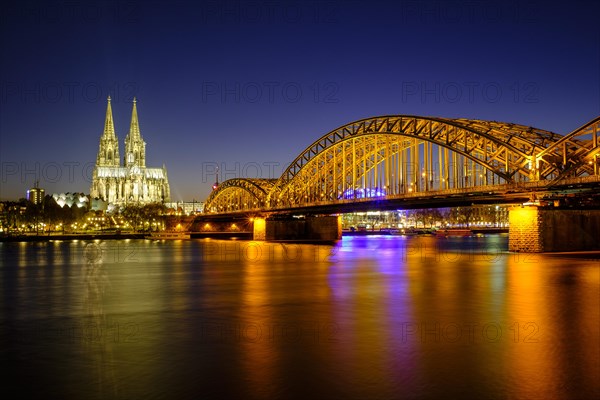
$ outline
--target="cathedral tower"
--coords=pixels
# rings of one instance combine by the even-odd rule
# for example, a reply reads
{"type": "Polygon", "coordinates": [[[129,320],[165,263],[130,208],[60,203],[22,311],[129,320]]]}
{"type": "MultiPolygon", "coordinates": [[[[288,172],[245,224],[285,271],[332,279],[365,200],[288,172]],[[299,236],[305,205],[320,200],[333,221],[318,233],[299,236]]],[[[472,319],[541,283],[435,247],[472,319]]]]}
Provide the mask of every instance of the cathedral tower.
{"type": "Polygon", "coordinates": [[[107,100],[107,107],[104,128],[100,141],[96,164],[98,166],[118,167],[120,165],[119,146],[117,137],[115,132],[113,120],[110,95],[107,100]]]}
{"type": "Polygon", "coordinates": [[[141,167],[145,167],[145,148],[146,144],[141,136],[138,119],[136,103],[136,99],[134,96],[133,103],[133,107],[129,133],[128,134],[125,139],[125,145],[124,166],[129,167],[136,166],[141,167]]]}
{"type": "Polygon", "coordinates": [[[100,198],[113,205],[140,204],[169,201],[170,193],[166,167],[158,168],[147,168],[145,161],[145,144],[140,132],[135,97],[134,99],[130,129],[125,141],[125,148],[124,165],[120,165],[118,142],[115,132],[112,115],[111,105],[109,96],[104,130],[100,143],[96,164],[93,173],[93,179],[90,193],[92,198],[100,198]]]}

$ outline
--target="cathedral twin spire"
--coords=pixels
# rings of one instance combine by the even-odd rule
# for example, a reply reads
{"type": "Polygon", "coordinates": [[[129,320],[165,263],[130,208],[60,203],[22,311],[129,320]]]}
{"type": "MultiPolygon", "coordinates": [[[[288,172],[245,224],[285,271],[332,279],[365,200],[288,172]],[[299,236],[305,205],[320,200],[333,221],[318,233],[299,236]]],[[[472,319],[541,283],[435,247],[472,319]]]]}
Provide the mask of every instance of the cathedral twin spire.
{"type": "MultiPolygon", "coordinates": [[[[118,139],[115,132],[112,113],[111,100],[110,95],[107,100],[107,106],[104,129],[100,142],[99,150],[96,162],[97,166],[107,166],[120,167],[120,161],[118,139]]],[[[124,165],[128,167],[136,166],[145,167],[145,143],[141,136],[139,125],[136,105],[137,101],[134,96],[132,114],[129,132],[125,139],[125,148],[124,165]]]]}
{"type": "Polygon", "coordinates": [[[96,165],[101,166],[107,166],[116,167],[120,166],[120,161],[118,141],[114,127],[111,104],[111,99],[109,95],[105,119],[104,131],[101,137],[97,158],[96,165]]]}
{"type": "Polygon", "coordinates": [[[133,102],[133,106],[129,132],[125,139],[125,154],[124,165],[127,167],[137,166],[141,167],[145,167],[145,148],[146,144],[143,140],[141,136],[138,119],[136,102],[136,98],[134,96],[133,102]]]}
{"type": "Polygon", "coordinates": [[[125,148],[123,158],[119,154],[119,141],[115,130],[110,97],[108,97],[104,127],[100,140],[96,166],[93,172],[93,179],[89,194],[94,198],[99,198],[113,205],[119,205],[162,202],[169,201],[170,193],[166,168],[147,168],[145,161],[145,148],[146,144],[141,136],[137,111],[137,101],[134,97],[129,132],[125,139],[125,148]]]}
{"type": "Polygon", "coordinates": [[[138,137],[142,138],[141,137],[138,120],[137,109],[136,105],[137,101],[135,97],[134,96],[133,103],[132,116],[131,118],[129,134],[128,136],[138,137]]]}
{"type": "Polygon", "coordinates": [[[107,101],[108,102],[107,107],[103,137],[110,138],[116,138],[114,127],[112,112],[111,103],[111,99],[109,95],[107,101]]]}

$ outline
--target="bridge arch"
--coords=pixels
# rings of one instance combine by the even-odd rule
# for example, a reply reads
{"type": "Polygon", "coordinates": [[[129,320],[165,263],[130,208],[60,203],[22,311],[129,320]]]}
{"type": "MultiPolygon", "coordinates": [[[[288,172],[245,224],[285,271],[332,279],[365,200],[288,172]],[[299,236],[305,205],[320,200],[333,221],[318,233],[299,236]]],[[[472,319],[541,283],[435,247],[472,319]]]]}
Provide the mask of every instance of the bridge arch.
{"type": "Polygon", "coordinates": [[[478,120],[436,118],[399,115],[369,118],[349,123],[326,134],[311,144],[293,161],[276,182],[267,199],[269,207],[292,206],[323,201],[333,201],[346,198],[373,197],[388,195],[400,195],[407,192],[459,188],[498,183],[513,183],[531,179],[533,172],[531,165],[532,156],[560,138],[559,134],[520,125],[478,120]]]}
{"type": "Polygon", "coordinates": [[[600,116],[564,136],[560,136],[559,140],[555,141],[535,156],[540,178],[545,178],[550,175],[548,171],[557,172],[559,173],[554,175],[550,185],[563,179],[569,177],[576,177],[600,175],[600,116]]]}
{"type": "Polygon", "coordinates": [[[226,212],[259,209],[265,206],[266,198],[276,179],[238,178],[223,181],[208,197],[205,204],[205,212],[226,212]]]}
{"type": "Polygon", "coordinates": [[[278,179],[254,179],[238,178],[225,181],[207,198],[205,210],[210,213],[289,208],[345,202],[365,198],[400,199],[429,192],[434,196],[446,193],[467,193],[494,185],[498,191],[521,187],[537,187],[552,186],[552,182],[566,178],[600,175],[600,116],[564,137],[553,132],[517,124],[492,121],[427,117],[404,115],[389,115],[363,119],[346,124],[320,137],[297,156],[278,179]],[[511,187],[497,186],[506,184],[511,187]]]}

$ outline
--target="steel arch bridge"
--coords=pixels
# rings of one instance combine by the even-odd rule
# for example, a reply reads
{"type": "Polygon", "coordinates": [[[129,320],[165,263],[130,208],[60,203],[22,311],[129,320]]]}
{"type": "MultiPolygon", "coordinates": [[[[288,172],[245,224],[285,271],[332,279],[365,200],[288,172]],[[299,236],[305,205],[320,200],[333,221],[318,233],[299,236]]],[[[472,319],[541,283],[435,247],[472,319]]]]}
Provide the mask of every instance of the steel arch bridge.
{"type": "Polygon", "coordinates": [[[239,178],[227,180],[211,193],[205,203],[205,213],[225,213],[249,211],[271,211],[352,203],[376,199],[383,200],[474,191],[479,190],[505,190],[509,187],[548,189],[575,181],[600,182],[600,116],[567,135],[563,135],[518,124],[478,120],[394,115],[362,119],[342,126],[322,136],[298,155],[278,179],[255,179],[239,178]]]}

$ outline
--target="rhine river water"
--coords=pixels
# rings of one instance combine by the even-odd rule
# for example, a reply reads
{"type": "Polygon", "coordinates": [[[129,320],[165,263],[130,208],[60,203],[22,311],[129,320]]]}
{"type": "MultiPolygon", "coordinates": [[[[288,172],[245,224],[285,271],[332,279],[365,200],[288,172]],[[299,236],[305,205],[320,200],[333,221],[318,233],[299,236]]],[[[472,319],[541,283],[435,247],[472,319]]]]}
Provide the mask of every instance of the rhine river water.
{"type": "Polygon", "coordinates": [[[273,399],[585,399],[600,398],[600,260],[585,256],[573,257],[508,253],[506,235],[465,238],[379,236],[345,237],[336,246],[194,239],[185,241],[122,240],[0,243],[0,346],[4,392],[19,398],[98,399],[273,399]]]}

